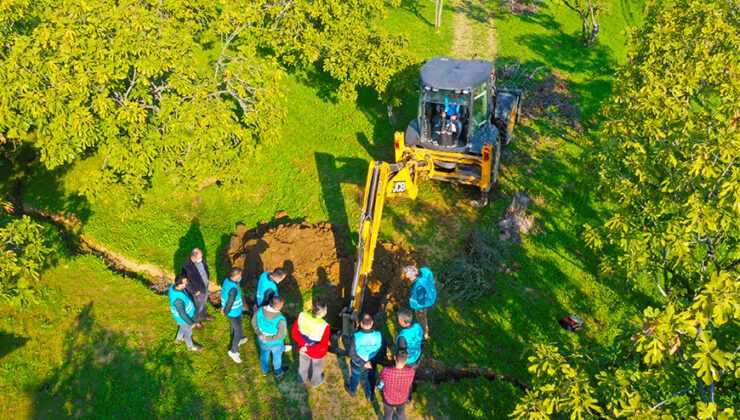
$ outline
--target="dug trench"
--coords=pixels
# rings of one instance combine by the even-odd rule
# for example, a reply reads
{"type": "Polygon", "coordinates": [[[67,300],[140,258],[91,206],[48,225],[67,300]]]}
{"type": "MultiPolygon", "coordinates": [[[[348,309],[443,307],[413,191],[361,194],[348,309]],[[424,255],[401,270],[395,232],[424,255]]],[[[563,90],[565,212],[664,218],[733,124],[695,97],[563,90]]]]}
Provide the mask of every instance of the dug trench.
{"type": "MultiPolygon", "coordinates": [[[[248,301],[255,289],[258,276],[263,272],[283,266],[290,274],[279,287],[287,302],[284,313],[292,323],[303,308],[309,308],[314,300],[324,300],[329,308],[327,319],[334,331],[341,331],[340,311],[349,303],[354,266],[354,256],[338,238],[343,237],[328,223],[310,224],[303,222],[280,223],[287,218],[276,217],[277,223],[265,223],[252,230],[240,225],[231,237],[229,246],[220,257],[220,263],[225,267],[236,266],[244,269],[242,288],[248,301]]],[[[72,254],[91,254],[101,259],[111,271],[125,278],[144,283],[154,292],[165,294],[175,274],[154,265],[136,262],[108,249],[87,235],[80,233],[80,224],[74,216],[50,213],[20,202],[16,209],[17,214],[28,214],[46,220],[60,231],[66,246],[72,254]]],[[[380,241],[376,249],[373,271],[368,280],[362,310],[381,320],[391,315],[407,301],[411,285],[400,278],[403,265],[424,263],[420,256],[400,245],[380,241]]],[[[486,367],[471,365],[449,366],[425,354],[417,371],[417,379],[437,383],[473,378],[505,381],[523,390],[529,389],[527,385],[519,380],[486,367]]],[[[216,307],[220,306],[220,287],[212,283],[210,302],[216,307]]],[[[343,354],[335,340],[335,352],[339,357],[343,354]]]]}

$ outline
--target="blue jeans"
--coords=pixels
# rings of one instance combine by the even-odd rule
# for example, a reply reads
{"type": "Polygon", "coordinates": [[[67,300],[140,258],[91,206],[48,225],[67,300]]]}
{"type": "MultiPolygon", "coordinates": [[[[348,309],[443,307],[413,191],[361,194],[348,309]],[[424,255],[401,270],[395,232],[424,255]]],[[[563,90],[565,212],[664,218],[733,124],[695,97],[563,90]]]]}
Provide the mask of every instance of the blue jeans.
{"type": "Polygon", "coordinates": [[[363,387],[367,398],[370,398],[374,393],[376,382],[376,373],[375,364],[373,363],[371,369],[366,369],[362,366],[357,366],[354,362],[350,362],[351,368],[351,374],[348,386],[349,390],[354,394],[357,390],[359,384],[363,376],[365,376],[365,381],[363,381],[363,387]]]}
{"type": "Polygon", "coordinates": [[[284,342],[274,343],[265,343],[257,337],[260,349],[260,361],[262,373],[266,375],[269,371],[269,364],[270,354],[272,354],[273,362],[273,367],[276,374],[280,372],[282,368],[282,358],[285,348],[284,342]]]}

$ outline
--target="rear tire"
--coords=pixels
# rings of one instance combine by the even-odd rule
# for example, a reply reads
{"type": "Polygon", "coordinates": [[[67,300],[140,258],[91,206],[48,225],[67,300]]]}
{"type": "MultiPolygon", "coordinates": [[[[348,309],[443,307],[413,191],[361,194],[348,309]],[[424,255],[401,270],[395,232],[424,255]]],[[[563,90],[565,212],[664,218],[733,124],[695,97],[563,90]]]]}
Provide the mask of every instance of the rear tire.
{"type": "Polygon", "coordinates": [[[480,200],[474,200],[471,202],[471,206],[475,208],[480,209],[487,207],[489,204],[489,191],[481,191],[481,196],[480,200]]]}

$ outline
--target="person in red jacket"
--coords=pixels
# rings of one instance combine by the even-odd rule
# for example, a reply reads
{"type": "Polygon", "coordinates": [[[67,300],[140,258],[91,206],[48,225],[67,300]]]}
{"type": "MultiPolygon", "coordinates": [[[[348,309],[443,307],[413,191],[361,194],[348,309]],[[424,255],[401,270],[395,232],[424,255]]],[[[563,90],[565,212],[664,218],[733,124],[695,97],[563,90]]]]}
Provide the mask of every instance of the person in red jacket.
{"type": "Polygon", "coordinates": [[[311,371],[311,376],[310,380],[312,387],[316,388],[324,382],[325,378],[323,372],[325,357],[328,351],[329,341],[331,329],[326,321],[323,320],[327,313],[327,306],[324,302],[316,301],[311,311],[305,311],[301,313],[291,329],[291,335],[297,344],[299,352],[299,366],[298,373],[300,382],[305,384],[309,375],[309,368],[311,371]]]}

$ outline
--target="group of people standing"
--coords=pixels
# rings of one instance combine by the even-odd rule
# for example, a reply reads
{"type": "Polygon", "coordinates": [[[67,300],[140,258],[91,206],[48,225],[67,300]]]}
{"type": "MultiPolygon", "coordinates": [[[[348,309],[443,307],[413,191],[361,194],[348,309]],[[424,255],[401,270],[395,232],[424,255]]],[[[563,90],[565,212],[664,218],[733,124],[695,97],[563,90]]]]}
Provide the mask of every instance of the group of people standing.
{"type": "MultiPolygon", "coordinates": [[[[398,311],[397,318],[400,330],[395,340],[394,362],[380,371],[380,382],[376,387],[382,391],[385,419],[391,419],[395,411],[399,419],[405,419],[405,405],[410,400],[415,374],[421,358],[423,343],[430,337],[426,311],[435,303],[437,295],[432,272],[426,267],[405,266],[402,271],[402,276],[412,282],[409,304],[410,308],[398,311]],[[418,322],[414,322],[413,308],[418,322]]],[[[274,375],[280,378],[289,368],[282,365],[282,354],[292,350],[292,346],[284,344],[288,333],[288,321],[281,311],[286,301],[279,295],[278,285],[288,276],[284,268],[277,268],[271,272],[262,272],[258,281],[251,323],[259,347],[262,376],[269,375],[271,358],[274,375]]],[[[176,342],[184,341],[189,350],[200,352],[203,348],[192,341],[193,329],[203,329],[203,322],[216,319],[207,313],[206,306],[208,291],[209,270],[201,250],[195,248],[168,292],[172,316],[179,326],[176,342]]],[[[312,310],[301,312],[289,332],[298,350],[298,381],[316,388],[325,382],[324,361],[329,349],[331,329],[325,319],[328,309],[325,302],[314,300],[312,310]]],[[[370,314],[364,313],[360,318],[359,327],[349,341],[347,352],[350,360],[351,374],[345,389],[354,398],[361,381],[367,399],[372,402],[375,398],[377,364],[385,364],[388,346],[370,314]]],[[[221,288],[221,313],[229,319],[231,338],[227,354],[236,363],[243,363],[238,348],[249,340],[243,334],[242,316],[247,311],[241,288],[242,268],[232,267],[221,288]]]]}

